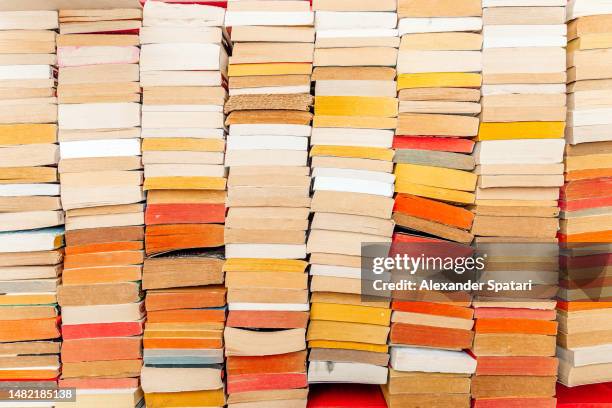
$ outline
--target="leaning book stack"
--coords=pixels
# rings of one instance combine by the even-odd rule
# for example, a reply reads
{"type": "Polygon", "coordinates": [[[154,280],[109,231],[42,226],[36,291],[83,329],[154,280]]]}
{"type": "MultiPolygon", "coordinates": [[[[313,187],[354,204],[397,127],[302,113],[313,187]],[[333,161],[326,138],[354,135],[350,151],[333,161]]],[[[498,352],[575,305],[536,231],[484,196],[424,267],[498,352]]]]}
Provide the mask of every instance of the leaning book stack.
{"type": "Polygon", "coordinates": [[[558,309],[559,332],[557,353],[560,359],[559,381],[568,386],[612,381],[612,302],[611,266],[612,210],[612,121],[612,100],[609,95],[612,88],[612,70],[609,65],[612,60],[612,7],[604,1],[571,1],[567,9],[568,31],[567,83],[568,125],[566,133],[567,146],[565,152],[565,183],[560,200],[561,214],[560,242],[563,249],[560,299],[558,309]]]}
{"type": "Polygon", "coordinates": [[[59,167],[63,207],[66,212],[66,251],[62,284],[59,291],[59,302],[63,310],[62,329],[63,338],[61,387],[77,387],[77,402],[61,402],[56,406],[69,407],[112,406],[125,408],[138,406],[144,403],[139,381],[142,359],[142,336],[144,312],[140,286],[143,257],[143,203],[140,140],[139,31],[142,13],[141,9],[66,9],[59,12],[60,34],[57,38],[60,163],[59,167]]]}
{"type": "Polygon", "coordinates": [[[387,378],[388,350],[386,343],[389,331],[390,315],[388,299],[367,299],[361,297],[361,263],[362,243],[390,244],[394,224],[391,218],[392,198],[395,178],[392,173],[392,140],[397,121],[396,76],[395,67],[398,47],[396,1],[371,1],[341,2],[319,0],[314,2],[316,36],[313,80],[315,84],[314,125],[310,151],[314,192],[312,208],[314,215],[308,242],[311,265],[311,319],[308,330],[309,356],[309,382],[384,384],[387,378]]]}
{"type": "Polygon", "coordinates": [[[394,141],[397,183],[396,188],[397,194],[393,218],[399,227],[466,244],[471,243],[473,236],[469,231],[474,217],[464,206],[473,204],[477,177],[472,173],[476,164],[470,155],[474,146],[472,139],[478,132],[480,105],[481,65],[482,25],[480,0],[463,1],[460,6],[450,1],[437,2],[433,5],[426,1],[403,0],[399,2],[401,44],[398,57],[399,122],[394,141]]]}
{"type": "Polygon", "coordinates": [[[225,108],[229,129],[225,164],[229,168],[227,214],[225,234],[226,254],[225,272],[229,313],[224,336],[227,361],[228,406],[249,408],[278,406],[305,407],[307,398],[306,353],[305,335],[309,312],[306,246],[310,200],[310,178],[308,164],[308,142],[311,132],[311,107],[310,82],[314,41],[313,18],[309,1],[233,1],[228,3],[226,26],[230,27],[233,50],[229,63],[229,98],[225,108]]]}
{"type": "Polygon", "coordinates": [[[490,256],[482,280],[492,279],[498,282],[533,282],[533,288],[523,291],[482,292],[475,304],[475,338],[473,352],[477,357],[477,370],[472,382],[472,394],[477,407],[495,407],[510,403],[525,404],[535,407],[555,407],[556,360],[553,345],[557,330],[553,298],[557,291],[557,249],[558,212],[557,201],[562,183],[565,116],[564,86],[565,34],[563,1],[524,1],[484,0],[483,5],[483,59],[482,114],[475,155],[479,179],[474,210],[476,215],[472,229],[479,251],[490,256]]]}
{"type": "MultiPolygon", "coordinates": [[[[3,388],[55,388],[60,372],[59,311],[57,304],[57,290],[62,270],[64,214],[61,209],[57,171],[59,148],[57,144],[57,102],[55,96],[55,40],[59,17],[55,11],[14,11],[0,13],[0,159],[0,310],[0,378],[3,388]]],[[[19,407],[30,406],[23,402],[16,402],[10,406],[19,407]]],[[[53,405],[42,403],[41,407],[53,405]]]]}
{"type": "Polygon", "coordinates": [[[223,224],[225,217],[225,169],[223,164],[225,141],[223,106],[226,95],[225,87],[227,64],[226,34],[222,28],[225,12],[224,8],[194,4],[172,4],[156,1],[149,1],[144,4],[143,23],[140,38],[142,46],[141,81],[143,88],[143,160],[145,176],[144,187],[147,193],[145,248],[147,256],[143,270],[143,289],[147,290],[145,305],[147,314],[144,336],[144,366],[142,372],[142,386],[147,407],[221,407],[226,403],[222,375],[223,363],[223,331],[225,319],[225,289],[223,285],[223,254],[218,248],[223,246],[223,224]]]}

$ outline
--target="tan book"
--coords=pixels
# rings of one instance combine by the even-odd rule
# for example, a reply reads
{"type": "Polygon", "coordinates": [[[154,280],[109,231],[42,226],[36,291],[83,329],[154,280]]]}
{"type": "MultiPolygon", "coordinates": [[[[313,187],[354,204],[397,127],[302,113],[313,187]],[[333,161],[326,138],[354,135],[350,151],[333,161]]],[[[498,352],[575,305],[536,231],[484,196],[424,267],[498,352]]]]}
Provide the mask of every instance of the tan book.
{"type": "Polygon", "coordinates": [[[138,82],[139,78],[139,68],[138,64],[103,64],[101,65],[94,65],[70,67],[63,67],[59,72],[58,81],[60,85],[79,84],[106,83],[138,82]]]}
{"type": "Polygon", "coordinates": [[[249,288],[228,288],[227,299],[227,303],[271,303],[294,304],[308,304],[308,290],[301,290],[277,288],[258,288],[256,292],[249,288]]]}
{"type": "Polygon", "coordinates": [[[4,102],[0,103],[0,123],[52,123],[57,121],[57,107],[55,98],[39,98],[37,99],[10,100],[10,105],[5,104],[4,102]]]}
{"type": "Polygon", "coordinates": [[[97,171],[102,171],[102,172],[114,170],[122,171],[123,170],[137,170],[142,169],[142,165],[140,157],[114,157],[110,158],[92,158],[74,159],[62,160],[59,165],[58,169],[60,173],[79,173],[97,171]]]}
{"type": "Polygon", "coordinates": [[[322,276],[312,276],[310,288],[311,293],[318,292],[330,292],[334,291],[339,293],[361,295],[362,291],[362,283],[360,279],[343,278],[322,276]]]}
{"type": "Polygon", "coordinates": [[[0,32],[0,53],[5,54],[51,54],[55,53],[55,38],[56,34],[54,31],[42,30],[7,30],[0,32]]]}
{"type": "Polygon", "coordinates": [[[559,213],[559,208],[557,207],[518,206],[490,206],[477,204],[473,209],[476,214],[497,217],[542,217],[551,218],[558,217],[559,213]]]}
{"type": "Polygon", "coordinates": [[[482,46],[483,38],[481,34],[473,33],[451,32],[453,33],[423,33],[407,34],[402,36],[400,46],[400,52],[406,50],[430,50],[445,51],[480,50],[482,46]]]}
{"type": "Polygon", "coordinates": [[[399,18],[412,17],[464,17],[481,16],[482,9],[480,0],[469,0],[463,1],[458,4],[452,0],[398,0],[398,14],[399,18]]]}
{"type": "Polygon", "coordinates": [[[574,367],[569,363],[560,358],[559,365],[559,382],[569,387],[605,382],[608,382],[612,380],[612,363],[595,364],[577,367],[574,367]]]}
{"type": "Polygon", "coordinates": [[[379,0],[381,1],[371,0],[313,0],[311,9],[321,11],[395,11],[397,6],[396,0],[379,0]]]}
{"type": "Polygon", "coordinates": [[[585,35],[607,33],[609,32],[610,23],[612,23],[612,17],[609,15],[593,15],[591,16],[585,16],[575,19],[568,23],[568,33],[567,31],[568,40],[573,40],[574,38],[581,37],[585,35]]]}
{"type": "MultiPolygon", "coordinates": [[[[304,388],[299,388],[297,389],[269,390],[232,393],[228,397],[227,404],[233,404],[255,402],[262,401],[268,403],[271,401],[292,401],[295,405],[297,400],[306,400],[308,393],[308,389],[304,388]]],[[[303,407],[296,404],[295,408],[305,408],[305,404],[303,407]]]]}
{"type": "Polygon", "coordinates": [[[389,369],[389,381],[386,387],[389,394],[469,394],[471,380],[469,375],[463,374],[437,373],[403,372],[389,369]]]}
{"type": "Polygon", "coordinates": [[[361,256],[354,256],[337,254],[321,253],[311,253],[311,264],[333,265],[342,266],[353,267],[357,268],[361,267],[361,256]]]}
{"type": "Polygon", "coordinates": [[[492,25],[548,25],[565,24],[565,7],[489,7],[483,9],[483,24],[487,26],[492,25]]]}
{"type": "Polygon", "coordinates": [[[365,47],[360,49],[346,48],[335,48],[315,49],[314,54],[314,66],[318,67],[333,66],[354,66],[358,65],[373,66],[396,66],[398,49],[387,47],[365,47]]]}
{"type": "MultiPolygon", "coordinates": [[[[26,54],[0,54],[0,65],[56,65],[57,61],[57,57],[55,53],[49,54],[38,54],[28,53],[26,54]]],[[[54,85],[50,83],[50,88],[54,85]]]]}
{"type": "Polygon", "coordinates": [[[225,343],[225,352],[226,356],[257,356],[281,354],[299,351],[306,349],[305,338],[305,329],[293,329],[268,332],[255,331],[226,327],[224,335],[225,343]]]}
{"type": "Polygon", "coordinates": [[[383,366],[387,366],[389,359],[389,355],[385,353],[370,352],[366,351],[342,349],[332,349],[312,348],[309,355],[309,361],[324,361],[356,363],[376,365],[383,366]]]}
{"type": "Polygon", "coordinates": [[[267,229],[285,230],[304,231],[308,229],[308,221],[309,209],[305,208],[285,208],[263,207],[257,207],[247,208],[235,207],[229,209],[227,215],[225,222],[226,228],[258,229],[265,225],[267,229]]]}
{"type": "Polygon", "coordinates": [[[241,229],[225,228],[225,244],[247,244],[251,243],[264,244],[305,244],[305,231],[287,231],[262,228],[261,227],[257,229],[241,229]]]}
{"type": "Polygon", "coordinates": [[[474,235],[467,231],[432,221],[411,216],[397,212],[393,214],[393,218],[397,225],[412,230],[423,232],[454,241],[468,244],[472,242],[474,235]]]}
{"type": "Polygon", "coordinates": [[[311,167],[315,168],[319,167],[324,168],[335,168],[350,169],[383,172],[390,173],[393,169],[393,163],[388,161],[367,159],[351,158],[333,157],[317,156],[311,158],[311,167]]]}
{"type": "Polygon", "coordinates": [[[472,234],[482,236],[493,236],[498,237],[502,236],[513,237],[552,237],[556,236],[560,222],[554,218],[520,217],[506,217],[477,215],[474,220],[471,232],[472,234]]]}
{"type": "Polygon", "coordinates": [[[304,86],[310,86],[310,76],[306,75],[264,75],[260,76],[253,76],[233,77],[229,78],[229,89],[242,89],[246,88],[275,87],[304,86]]]}
{"type": "Polygon", "coordinates": [[[220,204],[225,203],[226,197],[226,191],[206,190],[152,190],[147,193],[147,204],[163,204],[186,203],[211,204],[220,204]]]}
{"type": "Polygon", "coordinates": [[[26,198],[22,197],[0,197],[0,212],[16,212],[39,211],[43,211],[58,210],[62,209],[59,197],[37,196],[30,196],[26,198]]]}
{"type": "MultiPolygon", "coordinates": [[[[3,320],[9,321],[14,320],[46,319],[58,317],[58,309],[54,306],[44,306],[38,305],[36,306],[14,306],[10,307],[10,313],[3,317],[3,320]]],[[[0,347],[0,355],[2,355],[2,347],[0,347]]]]}
{"type": "Polygon", "coordinates": [[[238,43],[234,44],[232,55],[229,60],[230,64],[274,63],[296,63],[313,62],[314,45],[310,43],[274,43],[248,42],[246,43],[238,43]]]}
{"type": "Polygon", "coordinates": [[[561,187],[564,183],[564,177],[560,174],[556,175],[481,175],[478,180],[478,186],[482,188],[514,187],[561,187]]]}
{"type": "Polygon", "coordinates": [[[307,248],[308,253],[319,252],[334,253],[357,256],[361,254],[361,249],[362,243],[391,243],[390,237],[359,233],[339,231],[317,230],[311,230],[309,236],[307,248]]]}
{"type": "Polygon", "coordinates": [[[329,321],[311,320],[309,326],[307,336],[307,341],[319,340],[332,341],[355,342],[384,345],[387,343],[387,339],[390,329],[389,327],[368,324],[340,322],[329,321]]]}
{"type": "Polygon", "coordinates": [[[320,212],[316,212],[312,220],[311,229],[352,232],[366,234],[390,237],[393,233],[395,223],[391,220],[365,216],[345,214],[320,212]]]}
{"type": "Polygon", "coordinates": [[[118,20],[114,21],[102,21],[80,22],[60,22],[60,34],[83,34],[95,32],[109,32],[128,31],[140,29],[142,23],[137,20],[118,20]]]}
{"type": "Polygon", "coordinates": [[[470,408],[471,404],[470,394],[413,394],[409,393],[403,394],[390,394],[387,390],[387,386],[383,384],[382,389],[386,403],[389,408],[417,408],[425,406],[429,407],[452,408],[470,408]]]}
{"type": "Polygon", "coordinates": [[[400,39],[396,37],[357,37],[353,38],[318,38],[315,43],[315,49],[338,48],[350,48],[373,47],[383,47],[398,48],[400,43],[400,39]]]}
{"type": "Polygon", "coordinates": [[[471,392],[473,398],[499,398],[506,397],[510,395],[517,398],[524,397],[553,397],[555,394],[556,376],[544,376],[540,377],[536,376],[483,376],[477,375],[472,379],[471,392]]]}
{"type": "Polygon", "coordinates": [[[67,362],[62,363],[62,378],[66,379],[73,378],[82,378],[101,377],[114,378],[136,377],[140,376],[142,364],[142,360],[112,360],[110,361],[67,362]]]}
{"type": "Polygon", "coordinates": [[[30,144],[28,145],[19,145],[11,147],[3,147],[1,150],[3,159],[2,162],[1,167],[15,167],[36,166],[53,165],[58,163],[59,159],[59,146],[55,144],[30,144]]]}
{"type": "Polygon", "coordinates": [[[57,35],[57,47],[74,46],[115,46],[119,47],[128,46],[140,46],[140,41],[138,35],[133,35],[91,34],[73,34],[69,35],[57,35]]]}
{"type": "Polygon", "coordinates": [[[567,114],[567,110],[565,106],[561,106],[543,107],[539,106],[509,107],[493,107],[483,104],[481,118],[482,122],[505,122],[528,121],[564,121],[567,114]]]}
{"type": "Polygon", "coordinates": [[[487,334],[477,333],[474,338],[473,354],[487,356],[555,356],[555,349],[556,337],[552,336],[528,334],[487,334]]]}
{"type": "Polygon", "coordinates": [[[0,253],[0,266],[5,267],[15,266],[40,265],[55,265],[61,263],[63,259],[63,250],[55,250],[51,251],[26,252],[12,253],[0,253]]]}
{"type": "Polygon", "coordinates": [[[60,350],[60,342],[48,341],[25,341],[23,342],[0,343],[0,355],[4,356],[19,355],[31,355],[54,354],[59,354],[60,350]]]}
{"type": "Polygon", "coordinates": [[[301,42],[306,43],[313,43],[315,38],[315,31],[313,27],[305,27],[301,26],[291,27],[259,26],[234,26],[231,31],[231,40],[237,43],[242,42],[277,42],[281,41],[288,42],[297,43],[301,42]]]}
{"type": "Polygon", "coordinates": [[[312,201],[311,211],[316,212],[321,212],[340,213],[358,215],[376,217],[386,219],[391,218],[391,213],[394,203],[393,198],[355,193],[345,193],[329,191],[316,191],[313,196],[312,201]]]}
{"type": "Polygon", "coordinates": [[[136,302],[140,300],[140,288],[138,284],[134,282],[119,282],[121,283],[86,285],[63,285],[58,288],[58,303],[62,306],[86,306],[97,305],[116,304],[136,302]]]}
{"type": "Polygon", "coordinates": [[[480,99],[480,89],[460,88],[415,88],[413,89],[403,89],[399,91],[398,96],[400,101],[420,100],[427,101],[434,101],[438,100],[443,101],[457,101],[478,102],[480,99]]]}
{"type": "Polygon", "coordinates": [[[225,279],[226,286],[232,289],[244,288],[242,289],[257,288],[279,289],[300,290],[307,290],[308,286],[308,275],[304,273],[288,273],[266,272],[226,272],[225,279]]]}
{"type": "Polygon", "coordinates": [[[389,300],[385,298],[364,297],[360,295],[346,293],[332,292],[323,292],[319,291],[311,294],[310,303],[326,303],[346,305],[365,306],[384,308],[389,308],[390,304],[389,300]]]}
{"type": "Polygon", "coordinates": [[[398,119],[398,127],[395,134],[418,135],[461,136],[469,137],[478,135],[479,118],[455,115],[425,114],[401,113],[398,119]]]}
{"type": "Polygon", "coordinates": [[[396,76],[396,72],[395,68],[385,67],[377,67],[373,66],[365,67],[359,67],[350,66],[346,67],[317,67],[313,70],[312,79],[313,81],[324,80],[359,80],[394,81],[396,76]]]}
{"type": "Polygon", "coordinates": [[[314,98],[308,94],[279,94],[261,95],[256,94],[252,95],[236,95],[230,96],[224,108],[226,114],[234,111],[253,110],[285,110],[304,111],[308,112],[313,104],[314,98]]]}

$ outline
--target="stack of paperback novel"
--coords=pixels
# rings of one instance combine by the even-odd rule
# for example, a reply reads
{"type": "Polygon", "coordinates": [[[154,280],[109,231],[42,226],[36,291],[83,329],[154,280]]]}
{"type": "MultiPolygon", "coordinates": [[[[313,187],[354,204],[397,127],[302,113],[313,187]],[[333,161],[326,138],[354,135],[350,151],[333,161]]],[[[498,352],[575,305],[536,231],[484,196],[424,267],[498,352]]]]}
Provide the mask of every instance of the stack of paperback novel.
{"type": "MultiPolygon", "coordinates": [[[[58,16],[56,11],[14,11],[0,13],[0,131],[0,312],[0,377],[3,387],[35,388],[55,386],[60,372],[59,355],[60,344],[57,340],[60,335],[58,328],[57,287],[61,273],[63,230],[64,219],[59,198],[59,187],[56,167],[59,159],[59,149],[57,145],[57,108],[54,88],[55,40],[58,16]]],[[[16,402],[10,406],[21,407],[24,403],[16,402]]]]}
{"type": "Polygon", "coordinates": [[[223,245],[223,223],[225,218],[224,193],[226,183],[224,162],[225,138],[223,108],[227,92],[224,87],[228,61],[223,26],[225,9],[213,6],[170,4],[158,1],[149,1],[145,4],[143,27],[141,35],[142,51],[141,65],[143,93],[142,146],[145,175],[144,188],[147,192],[146,227],[146,255],[194,247],[217,247],[223,245]]]}
{"type": "Polygon", "coordinates": [[[524,2],[484,0],[482,116],[475,156],[479,178],[476,196],[475,217],[472,234],[483,237],[521,237],[539,240],[554,240],[558,227],[558,210],[556,201],[563,182],[562,152],[564,148],[565,109],[565,70],[564,66],[566,29],[562,19],[564,12],[563,1],[557,1],[557,7],[543,7],[551,1],[530,1],[524,2]]]}
{"type": "Polygon", "coordinates": [[[401,42],[398,59],[399,121],[394,143],[398,194],[394,212],[394,220],[401,227],[463,243],[470,243],[474,236],[469,232],[474,216],[463,206],[473,203],[477,177],[472,172],[475,166],[474,160],[470,155],[475,144],[470,138],[478,134],[480,104],[482,25],[480,0],[430,2],[423,0],[399,0],[399,9],[401,42]]]}
{"type": "Polygon", "coordinates": [[[63,313],[62,379],[59,385],[77,388],[77,404],[65,403],[69,406],[89,407],[101,405],[123,407],[133,407],[143,403],[138,378],[141,370],[142,328],[144,315],[140,285],[143,257],[143,203],[140,146],[140,128],[139,41],[138,34],[142,13],[140,9],[68,9],[59,11],[60,34],[57,38],[59,74],[58,84],[61,199],[66,215],[66,251],[62,284],[58,294],[63,313]]]}
{"type": "Polygon", "coordinates": [[[361,297],[361,256],[363,243],[390,243],[394,225],[391,219],[394,185],[392,140],[397,121],[396,76],[395,68],[398,48],[396,0],[339,1],[317,0],[313,2],[316,33],[313,80],[315,84],[315,114],[311,141],[312,173],[314,188],[312,207],[314,215],[308,242],[311,266],[311,319],[308,331],[309,355],[309,382],[338,382],[372,384],[384,384],[387,378],[388,348],[386,344],[389,331],[390,313],[388,300],[368,300],[361,297]]]}
{"type": "MultiPolygon", "coordinates": [[[[388,383],[382,388],[389,407],[409,407],[416,408],[425,406],[470,408],[470,378],[476,367],[475,359],[464,351],[471,347],[473,338],[473,311],[470,307],[472,297],[467,293],[461,292],[449,293],[435,292],[431,290],[422,290],[418,292],[394,291],[393,296],[390,341],[391,348],[390,373],[388,383]]],[[[424,253],[429,254],[437,253],[445,257],[472,253],[471,248],[461,244],[451,243],[438,239],[398,233],[393,236],[392,252],[400,254],[424,253]]],[[[425,267],[410,276],[426,279],[430,278],[422,275],[435,272],[425,267]]],[[[439,281],[435,273],[431,279],[439,281]]]]}
{"type": "MultiPolygon", "coordinates": [[[[424,1],[405,0],[398,3],[399,25],[401,40],[398,58],[399,122],[394,140],[397,184],[393,218],[400,228],[467,244],[474,238],[469,232],[474,216],[465,206],[474,202],[476,177],[473,173],[474,159],[470,156],[474,143],[470,138],[477,135],[481,77],[481,1],[464,1],[459,4],[447,1],[432,3],[424,1]]],[[[391,337],[391,366],[389,383],[383,388],[389,407],[411,406],[470,407],[470,377],[475,369],[475,360],[463,351],[471,347],[473,321],[469,295],[460,301],[452,301],[439,293],[424,293],[420,300],[413,299],[406,293],[394,293],[391,337]]],[[[400,234],[395,234],[393,249],[402,253],[411,252],[414,247],[423,246],[423,251],[440,249],[445,252],[455,249],[465,251],[470,249],[462,245],[446,243],[439,239],[400,234]]]]}
{"type": "Polygon", "coordinates": [[[473,352],[477,357],[477,370],[472,382],[472,394],[477,407],[500,407],[510,403],[536,407],[554,407],[557,362],[554,356],[553,341],[557,330],[554,307],[555,302],[548,299],[556,295],[558,278],[556,236],[558,228],[558,213],[557,200],[563,180],[562,154],[564,147],[563,135],[565,126],[564,71],[566,27],[563,23],[564,1],[526,1],[484,0],[483,5],[483,74],[481,122],[475,154],[479,179],[474,210],[476,215],[472,229],[479,251],[490,256],[483,281],[491,279],[498,283],[531,282],[534,286],[524,289],[481,292],[479,301],[475,303],[475,338],[473,352]]]}
{"type": "Polygon", "coordinates": [[[612,194],[612,99],[610,95],[612,88],[612,8],[606,2],[577,0],[569,3],[567,12],[568,26],[567,66],[568,84],[568,128],[566,133],[567,145],[565,153],[565,183],[561,197],[561,229],[560,240],[565,251],[562,258],[562,281],[558,317],[559,322],[558,353],[560,360],[559,381],[568,386],[612,381],[612,286],[611,282],[612,194]]]}
{"type": "Polygon", "coordinates": [[[308,139],[311,133],[311,109],[310,81],[314,43],[313,16],[308,1],[234,1],[227,4],[226,25],[231,28],[233,47],[229,68],[229,98],[225,108],[229,129],[225,164],[229,168],[227,214],[225,234],[226,254],[225,272],[229,313],[224,336],[227,360],[227,387],[229,407],[305,407],[307,395],[305,332],[308,320],[308,284],[305,237],[308,228],[310,180],[308,164],[308,139]]]}
{"type": "Polygon", "coordinates": [[[223,353],[223,330],[225,319],[225,289],[223,285],[223,260],[221,254],[201,253],[186,251],[162,257],[146,258],[143,271],[143,289],[147,290],[146,303],[147,319],[144,336],[144,365],[141,379],[147,407],[155,408],[174,407],[222,407],[225,403],[222,374],[224,360],[223,353]]]}
{"type": "Polygon", "coordinates": [[[140,34],[142,47],[141,64],[141,83],[143,87],[143,160],[147,195],[145,247],[147,255],[166,254],[145,259],[142,288],[147,290],[146,302],[147,320],[144,336],[144,367],[142,371],[142,384],[147,407],[222,407],[225,403],[222,376],[223,361],[223,330],[225,319],[225,289],[223,285],[223,254],[209,248],[223,246],[223,224],[225,217],[225,168],[223,164],[225,141],[223,106],[226,96],[227,51],[225,33],[222,27],[225,13],[224,8],[194,4],[168,4],[156,1],[147,1],[143,11],[143,27],[140,34]]]}

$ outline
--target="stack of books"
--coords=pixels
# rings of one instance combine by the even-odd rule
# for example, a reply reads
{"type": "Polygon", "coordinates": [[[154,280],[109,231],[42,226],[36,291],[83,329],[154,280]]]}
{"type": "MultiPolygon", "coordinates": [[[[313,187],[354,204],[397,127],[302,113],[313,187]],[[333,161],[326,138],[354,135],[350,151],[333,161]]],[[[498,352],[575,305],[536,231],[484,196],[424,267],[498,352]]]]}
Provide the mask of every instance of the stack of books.
{"type": "Polygon", "coordinates": [[[398,48],[396,1],[353,1],[314,0],[316,38],[314,58],[315,112],[311,142],[312,176],[314,180],[312,208],[314,215],[308,241],[311,266],[311,319],[307,336],[310,350],[308,379],[310,383],[328,382],[374,384],[384,384],[387,380],[388,348],[386,344],[389,331],[390,315],[388,299],[370,300],[361,297],[361,265],[362,243],[390,244],[394,225],[391,216],[394,186],[392,140],[397,121],[396,76],[395,68],[398,48]]]}
{"type": "Polygon", "coordinates": [[[141,66],[143,94],[142,146],[145,175],[144,188],[147,192],[146,229],[146,251],[148,255],[194,247],[217,247],[223,245],[223,224],[225,216],[225,168],[223,164],[225,143],[223,107],[227,92],[224,87],[228,59],[223,26],[225,9],[215,6],[168,4],[157,0],[145,3],[143,27],[141,35],[142,51],[141,66]]]}
{"type": "Polygon", "coordinates": [[[225,217],[225,168],[223,164],[225,145],[223,105],[225,101],[228,55],[226,34],[223,28],[225,9],[218,7],[194,4],[170,4],[149,0],[143,7],[143,26],[140,33],[142,48],[140,69],[143,92],[142,148],[145,177],[144,188],[147,192],[145,247],[147,257],[143,271],[143,289],[147,290],[146,301],[147,321],[144,334],[144,364],[141,381],[147,407],[222,407],[225,403],[222,375],[223,363],[223,331],[225,319],[225,289],[223,285],[223,253],[213,248],[223,246],[223,224],[225,217]]]}
{"type": "Polygon", "coordinates": [[[139,30],[143,11],[135,9],[67,9],[59,11],[60,35],[56,38],[59,70],[58,84],[61,200],[66,214],[66,251],[62,284],[58,293],[59,303],[62,307],[62,387],[77,387],[77,403],[68,406],[89,407],[98,405],[132,407],[144,403],[138,379],[142,363],[142,329],[144,314],[140,285],[143,259],[143,203],[140,140],[139,30]]]}
{"type": "Polygon", "coordinates": [[[567,87],[569,112],[566,136],[567,145],[565,153],[565,183],[561,197],[561,230],[560,239],[563,250],[560,300],[558,307],[559,332],[557,353],[560,359],[559,381],[568,386],[612,381],[612,286],[610,278],[612,225],[612,121],[612,99],[609,95],[612,88],[612,25],[612,7],[604,2],[577,0],[569,3],[567,11],[568,29],[567,87]]]}
{"type": "Polygon", "coordinates": [[[399,121],[394,143],[398,194],[393,218],[400,227],[467,244],[471,243],[473,236],[469,231],[474,217],[464,206],[473,203],[477,177],[472,172],[476,164],[471,155],[475,143],[470,139],[477,135],[479,126],[481,73],[482,13],[480,0],[468,0],[459,3],[399,0],[399,30],[401,41],[398,59],[399,121]]]}
{"type": "Polygon", "coordinates": [[[565,43],[566,28],[563,22],[563,1],[559,0],[556,7],[545,7],[550,1],[531,1],[529,7],[514,7],[515,1],[500,1],[484,2],[482,115],[475,155],[477,161],[478,187],[476,198],[475,217],[472,234],[483,237],[519,237],[554,242],[559,223],[557,203],[559,187],[563,185],[562,154],[564,147],[565,112],[565,43]]]}
{"type": "MultiPolygon", "coordinates": [[[[60,371],[59,356],[59,311],[57,307],[57,287],[61,274],[64,217],[60,202],[57,169],[59,150],[57,143],[57,112],[54,75],[55,55],[55,38],[58,25],[58,16],[56,11],[13,11],[0,13],[0,116],[0,311],[0,377],[3,387],[30,388],[56,386],[60,371]]],[[[26,406],[17,401],[13,406],[26,406]]]]}
{"type": "Polygon", "coordinates": [[[225,165],[229,167],[226,229],[225,238],[227,260],[224,266],[229,313],[224,336],[227,371],[228,407],[306,407],[307,390],[305,337],[309,306],[305,236],[308,229],[310,180],[308,164],[308,139],[311,133],[312,101],[310,90],[314,41],[313,18],[309,1],[273,1],[235,1],[227,3],[226,26],[230,27],[233,50],[229,63],[229,99],[225,106],[229,128],[225,165]]]}
{"type": "Polygon", "coordinates": [[[555,358],[554,341],[557,331],[553,298],[557,291],[558,276],[557,257],[558,205],[559,189],[562,184],[565,117],[566,112],[564,95],[566,27],[563,23],[564,1],[535,1],[523,2],[484,0],[483,5],[483,56],[482,115],[475,155],[479,179],[474,210],[476,215],[472,229],[480,252],[489,256],[482,281],[532,283],[531,287],[521,290],[483,291],[475,304],[475,336],[473,352],[477,357],[477,370],[472,382],[472,392],[476,407],[503,406],[513,403],[536,407],[554,407],[557,362],[555,358]]]}
{"type": "Polygon", "coordinates": [[[143,366],[141,379],[147,407],[155,408],[174,407],[224,407],[225,401],[222,371],[224,362],[223,351],[223,331],[225,319],[225,289],[223,285],[223,260],[221,255],[206,253],[198,254],[193,251],[174,253],[170,256],[146,258],[143,271],[143,289],[147,290],[146,303],[147,319],[144,336],[143,366]]]}
{"type": "MultiPolygon", "coordinates": [[[[446,293],[429,290],[422,290],[418,292],[394,291],[393,296],[390,341],[391,349],[389,381],[382,387],[388,407],[411,407],[432,406],[469,408],[471,403],[470,394],[471,375],[476,371],[476,361],[465,350],[471,348],[474,335],[473,330],[473,311],[470,307],[471,303],[471,295],[463,292],[446,293]]],[[[393,238],[393,251],[401,255],[438,253],[445,257],[455,254],[471,254],[471,248],[464,245],[427,237],[396,233],[393,238]]],[[[430,279],[427,275],[436,272],[424,268],[414,274],[415,280],[430,279]]],[[[434,273],[433,281],[439,280],[434,273]]]]}
{"type": "MultiPolygon", "coordinates": [[[[439,249],[445,251],[471,251],[463,244],[470,244],[473,239],[470,229],[474,216],[465,206],[473,203],[477,177],[472,172],[476,164],[470,154],[475,143],[470,139],[477,135],[480,109],[481,61],[481,2],[477,1],[451,2],[403,1],[398,2],[400,45],[397,68],[398,73],[399,122],[394,141],[397,183],[393,218],[400,229],[393,239],[394,251],[408,254],[421,245],[424,252],[439,249]]],[[[394,293],[391,335],[391,365],[389,382],[383,389],[389,407],[419,406],[470,407],[470,378],[476,368],[475,360],[464,351],[472,346],[473,311],[470,307],[471,297],[466,296],[453,300],[441,294],[429,292],[416,299],[406,293],[394,293]]]]}

